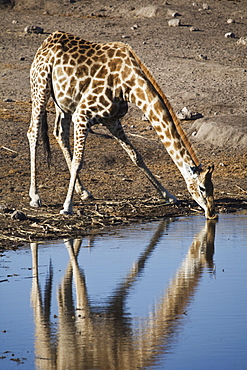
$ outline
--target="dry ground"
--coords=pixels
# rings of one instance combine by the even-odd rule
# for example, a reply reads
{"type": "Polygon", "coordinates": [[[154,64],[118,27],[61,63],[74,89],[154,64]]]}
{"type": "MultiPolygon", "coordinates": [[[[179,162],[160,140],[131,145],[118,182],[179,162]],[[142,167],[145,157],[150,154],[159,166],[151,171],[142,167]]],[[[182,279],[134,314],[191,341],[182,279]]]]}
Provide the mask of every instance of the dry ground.
{"type": "MultiPolygon", "coordinates": [[[[147,1],[57,1],[44,1],[26,0],[16,2],[15,8],[0,6],[0,207],[0,246],[14,248],[30,240],[39,240],[86,233],[120,223],[127,223],[141,219],[152,219],[158,217],[173,217],[201,212],[190,198],[184,181],[153,131],[150,123],[141,119],[142,113],[132,106],[123,123],[131,140],[142,154],[147,164],[169,190],[181,200],[180,206],[167,206],[159,199],[155,190],[130,161],[119,146],[103,127],[95,127],[87,141],[84,165],[81,176],[85,187],[92,192],[95,199],[82,204],[75,196],[75,214],[71,218],[59,215],[67,190],[69,175],[63,158],[55,141],[51,139],[53,156],[52,167],[48,170],[42,148],[39,148],[39,186],[43,204],[42,209],[32,209],[29,205],[29,153],[26,135],[31,113],[29,82],[30,65],[37,49],[49,33],[58,29],[75,34],[86,39],[99,42],[118,41],[129,43],[152,72],[171,102],[176,112],[185,106],[209,119],[216,117],[223,125],[213,127],[210,138],[206,130],[203,138],[190,135],[204,166],[215,163],[214,181],[217,212],[228,212],[247,207],[247,195],[246,178],[247,173],[246,146],[239,143],[239,134],[245,139],[247,110],[246,102],[247,62],[246,54],[247,46],[236,42],[242,37],[247,37],[246,19],[247,11],[247,1],[208,1],[209,9],[202,9],[203,2],[192,5],[193,1],[156,1],[151,4],[147,1]],[[167,21],[172,18],[170,11],[180,13],[181,27],[168,27],[167,21]],[[44,34],[27,34],[23,31],[27,25],[35,25],[44,28],[44,34]],[[27,217],[23,222],[10,218],[14,210],[22,211],[27,217]],[[230,31],[236,36],[228,39],[224,35],[230,31]],[[233,19],[234,23],[228,24],[227,19],[233,19]],[[217,139],[212,142],[212,131],[217,139]],[[191,27],[197,30],[191,32],[191,27]],[[232,129],[229,134],[229,124],[232,129]]],[[[49,110],[50,133],[55,116],[52,105],[49,110]]],[[[183,125],[190,134],[194,132],[191,121],[186,121],[183,125]]]]}

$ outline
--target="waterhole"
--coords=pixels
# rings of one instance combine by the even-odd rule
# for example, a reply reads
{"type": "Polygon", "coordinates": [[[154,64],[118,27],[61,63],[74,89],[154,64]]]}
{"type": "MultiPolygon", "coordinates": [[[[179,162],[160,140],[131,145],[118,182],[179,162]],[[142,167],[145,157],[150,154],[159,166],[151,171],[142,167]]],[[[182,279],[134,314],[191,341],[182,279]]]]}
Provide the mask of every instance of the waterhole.
{"type": "Polygon", "coordinates": [[[72,370],[89,369],[122,370],[147,369],[202,370],[206,369],[243,370],[247,364],[247,215],[222,215],[217,223],[200,217],[169,219],[158,222],[137,224],[84,238],[61,240],[54,243],[33,243],[16,251],[6,251],[0,258],[0,369],[67,369],[72,370]]]}

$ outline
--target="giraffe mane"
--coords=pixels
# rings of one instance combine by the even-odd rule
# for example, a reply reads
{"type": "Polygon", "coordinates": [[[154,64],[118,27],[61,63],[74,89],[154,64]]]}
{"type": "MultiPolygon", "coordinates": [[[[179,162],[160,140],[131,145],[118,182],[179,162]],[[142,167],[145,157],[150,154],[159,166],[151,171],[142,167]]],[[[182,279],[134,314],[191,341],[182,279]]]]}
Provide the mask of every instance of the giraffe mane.
{"type": "Polygon", "coordinates": [[[133,55],[135,59],[140,66],[143,72],[153,86],[154,88],[162,99],[168,110],[171,116],[178,133],[184,145],[188,151],[192,159],[196,166],[197,167],[199,167],[200,163],[197,157],[194,149],[186,134],[181,126],[181,122],[180,121],[177,117],[169,101],[165,95],[157,82],[147,67],[142,62],[132,48],[128,45],[127,46],[129,50],[133,55]]]}

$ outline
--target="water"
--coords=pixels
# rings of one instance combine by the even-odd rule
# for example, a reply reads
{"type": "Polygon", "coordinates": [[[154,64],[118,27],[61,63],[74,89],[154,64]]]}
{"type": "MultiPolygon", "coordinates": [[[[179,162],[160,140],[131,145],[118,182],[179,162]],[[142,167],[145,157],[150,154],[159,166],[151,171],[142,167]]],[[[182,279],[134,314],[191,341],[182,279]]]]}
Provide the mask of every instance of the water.
{"type": "Polygon", "coordinates": [[[17,251],[7,251],[0,257],[0,369],[67,369],[71,370],[90,369],[117,369],[121,370],[148,369],[205,369],[244,370],[247,365],[247,215],[222,215],[218,223],[207,222],[201,217],[184,218],[134,225],[80,240],[70,240],[54,243],[32,244],[17,251]]]}

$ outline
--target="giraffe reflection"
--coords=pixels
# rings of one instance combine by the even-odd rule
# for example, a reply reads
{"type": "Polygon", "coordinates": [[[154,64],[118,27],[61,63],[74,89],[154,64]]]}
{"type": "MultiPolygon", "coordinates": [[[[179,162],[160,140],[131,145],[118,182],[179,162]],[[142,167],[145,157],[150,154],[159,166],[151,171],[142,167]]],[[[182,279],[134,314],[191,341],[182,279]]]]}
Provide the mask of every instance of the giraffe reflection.
{"type": "MultiPolygon", "coordinates": [[[[49,316],[50,293],[47,302],[42,302],[38,277],[37,244],[32,244],[33,270],[33,275],[32,299],[36,329],[36,366],[40,369],[112,369],[136,369],[154,365],[160,355],[168,350],[175,335],[181,326],[183,319],[183,314],[191,300],[202,275],[205,266],[212,268],[213,264],[215,225],[215,221],[208,220],[203,228],[195,237],[178,271],[161,297],[150,310],[148,317],[141,320],[138,326],[133,327],[126,311],[125,302],[133,284],[139,280],[147,262],[168,225],[169,221],[163,221],[159,226],[146,249],[145,249],[121,283],[117,286],[110,299],[100,307],[91,306],[88,295],[85,276],[78,264],[77,258],[81,247],[81,239],[65,241],[69,256],[69,264],[63,279],[58,289],[58,299],[59,309],[57,335],[52,332],[49,316]],[[73,300],[72,285],[73,280],[76,288],[76,305],[73,300]]],[[[52,266],[46,284],[47,293],[51,290],[52,276],[52,266]]]]}

